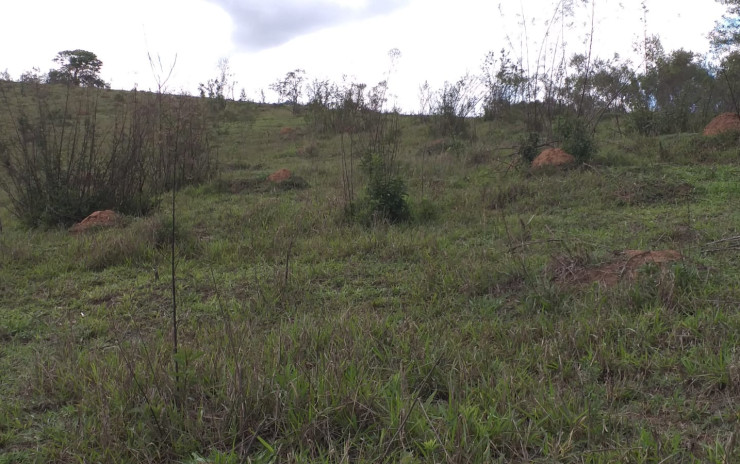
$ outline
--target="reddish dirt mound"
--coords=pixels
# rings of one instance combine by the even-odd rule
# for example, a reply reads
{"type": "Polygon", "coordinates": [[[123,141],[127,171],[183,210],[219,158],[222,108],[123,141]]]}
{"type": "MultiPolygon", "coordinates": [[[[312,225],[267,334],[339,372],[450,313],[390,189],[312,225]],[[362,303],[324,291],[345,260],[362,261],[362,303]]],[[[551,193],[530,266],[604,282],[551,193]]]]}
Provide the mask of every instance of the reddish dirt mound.
{"type": "Polygon", "coordinates": [[[669,263],[681,260],[682,256],[678,251],[672,250],[654,251],[626,250],[618,253],[613,261],[596,267],[589,267],[581,265],[567,257],[559,257],[554,259],[550,266],[550,271],[554,276],[554,280],[561,284],[587,284],[597,282],[604,287],[612,287],[622,280],[634,281],[637,277],[639,268],[646,264],[651,263],[659,265],[662,269],[669,263]]]}
{"type": "Polygon", "coordinates": [[[449,141],[444,138],[439,138],[427,144],[424,149],[427,153],[432,154],[438,154],[442,153],[447,149],[449,145],[449,141]]]}
{"type": "Polygon", "coordinates": [[[542,151],[532,162],[531,166],[534,168],[545,166],[559,166],[569,164],[575,162],[575,158],[571,155],[560,149],[556,148],[549,148],[542,151]]]}
{"type": "Polygon", "coordinates": [[[94,228],[99,228],[112,227],[118,225],[120,221],[120,216],[112,210],[95,211],[80,222],[72,226],[69,230],[71,233],[76,234],[82,233],[94,228]]]}
{"type": "Polygon", "coordinates": [[[297,136],[298,135],[295,128],[290,127],[282,127],[279,133],[281,139],[284,140],[294,140],[297,136]]]}
{"type": "Polygon", "coordinates": [[[279,183],[292,177],[292,173],[288,170],[283,168],[279,170],[268,176],[268,180],[275,183],[279,183]]]}
{"type": "Polygon", "coordinates": [[[706,136],[716,135],[724,132],[733,131],[740,132],[740,116],[735,113],[723,113],[714,118],[705,128],[702,134],[706,136]]]}

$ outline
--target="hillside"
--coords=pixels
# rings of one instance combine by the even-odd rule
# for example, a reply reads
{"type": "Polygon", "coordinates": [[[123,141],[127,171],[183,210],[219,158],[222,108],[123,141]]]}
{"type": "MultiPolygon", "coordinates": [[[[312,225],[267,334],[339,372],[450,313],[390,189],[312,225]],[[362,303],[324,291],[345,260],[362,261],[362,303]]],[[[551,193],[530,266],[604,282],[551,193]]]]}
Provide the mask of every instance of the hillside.
{"type": "MultiPolygon", "coordinates": [[[[29,228],[13,215],[7,193],[0,195],[0,462],[726,462],[740,460],[737,443],[740,385],[740,209],[740,151],[735,134],[708,137],[693,133],[649,137],[631,134],[612,116],[605,117],[596,131],[597,154],[585,164],[532,170],[517,153],[527,131],[518,117],[487,121],[469,118],[466,137],[447,137],[431,132],[429,118],[400,115],[394,165],[407,190],[410,219],[354,221],[346,215],[349,173],[355,197],[361,199],[372,176],[349,144],[368,135],[355,128],[319,134],[308,107],[295,116],[289,106],[227,102],[208,132],[208,149],[216,165],[213,177],[178,191],[174,200],[178,351],[173,357],[171,248],[172,190],[152,191],[158,201],[144,216],[125,215],[116,227],[72,235],[65,226],[29,228]],[[289,180],[274,184],[267,177],[282,168],[293,173],[289,180]]],[[[114,125],[117,105],[132,97],[128,92],[100,91],[96,113],[101,125],[114,125]]],[[[15,86],[2,120],[3,140],[12,140],[13,115],[28,101],[15,86]]],[[[62,88],[51,88],[52,98],[62,99],[62,88]]]]}

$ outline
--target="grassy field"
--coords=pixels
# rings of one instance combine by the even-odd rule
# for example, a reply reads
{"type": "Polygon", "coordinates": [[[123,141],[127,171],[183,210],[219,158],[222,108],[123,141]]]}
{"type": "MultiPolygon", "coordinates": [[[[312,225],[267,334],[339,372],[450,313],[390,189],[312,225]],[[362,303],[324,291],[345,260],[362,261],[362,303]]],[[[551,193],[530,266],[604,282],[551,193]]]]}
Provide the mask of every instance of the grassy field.
{"type": "Polygon", "coordinates": [[[233,105],[232,116],[211,142],[221,164],[216,180],[178,192],[176,202],[179,349],[175,373],[171,324],[170,196],[149,217],[128,217],[122,227],[73,236],[65,228],[26,230],[10,213],[6,194],[0,199],[0,462],[216,462],[415,462],[728,463],[740,460],[737,431],[740,417],[740,210],[740,153],[736,140],[689,134],[652,138],[620,135],[605,121],[598,132],[599,153],[587,166],[531,171],[512,154],[524,128],[516,124],[474,121],[475,140],[438,144],[421,118],[401,117],[400,172],[407,184],[413,220],[405,224],[364,226],[344,220],[340,137],[317,138],[287,106],[233,105]],[[677,250],[683,258],[670,264],[640,266],[635,278],[609,287],[580,277],[600,266],[618,261],[624,250],[677,250]],[[304,181],[273,185],[264,178],[284,167],[304,181]]]}

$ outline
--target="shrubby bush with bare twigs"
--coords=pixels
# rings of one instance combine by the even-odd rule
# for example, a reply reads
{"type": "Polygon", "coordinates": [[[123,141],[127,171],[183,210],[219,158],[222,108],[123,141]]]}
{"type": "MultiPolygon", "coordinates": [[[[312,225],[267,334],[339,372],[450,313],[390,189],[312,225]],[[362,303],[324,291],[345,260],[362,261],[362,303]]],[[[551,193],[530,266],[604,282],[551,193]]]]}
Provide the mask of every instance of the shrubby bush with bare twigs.
{"type": "Polygon", "coordinates": [[[100,111],[102,90],[52,87],[36,84],[31,95],[27,97],[20,95],[17,84],[3,83],[0,87],[0,95],[7,110],[0,116],[11,130],[4,132],[4,139],[0,141],[0,186],[9,196],[14,214],[29,227],[63,225],[74,223],[95,210],[112,209],[128,214],[145,214],[156,204],[161,193],[173,188],[206,180],[213,172],[215,166],[209,153],[208,134],[205,112],[199,99],[133,91],[122,98],[113,98],[114,112],[100,111]]]}

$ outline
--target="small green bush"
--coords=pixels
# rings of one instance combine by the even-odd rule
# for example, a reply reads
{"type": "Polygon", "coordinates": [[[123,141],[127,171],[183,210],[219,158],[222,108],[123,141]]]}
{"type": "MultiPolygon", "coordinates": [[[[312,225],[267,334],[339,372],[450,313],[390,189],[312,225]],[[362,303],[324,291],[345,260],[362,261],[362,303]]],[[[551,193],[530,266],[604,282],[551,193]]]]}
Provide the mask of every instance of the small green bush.
{"type": "Polygon", "coordinates": [[[531,132],[524,136],[520,140],[519,150],[518,152],[520,157],[528,164],[529,164],[535,159],[538,154],[539,137],[539,133],[535,132],[531,132]]]}
{"type": "Polygon", "coordinates": [[[566,152],[574,156],[578,163],[586,163],[597,153],[597,149],[592,132],[587,122],[582,118],[575,118],[569,117],[561,120],[558,125],[556,131],[562,142],[561,148],[566,152]]]}
{"type": "Polygon", "coordinates": [[[357,220],[368,225],[378,221],[387,221],[391,223],[395,223],[408,221],[411,217],[409,205],[407,199],[408,195],[405,182],[389,168],[379,155],[370,155],[363,159],[362,166],[368,175],[369,179],[364,195],[354,205],[350,205],[349,213],[357,220]]]}

